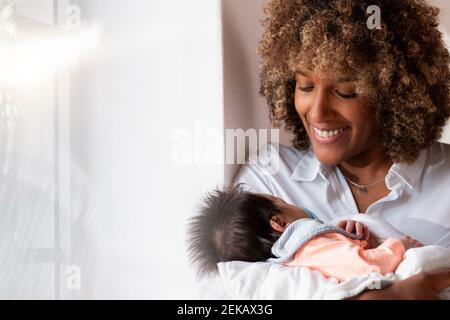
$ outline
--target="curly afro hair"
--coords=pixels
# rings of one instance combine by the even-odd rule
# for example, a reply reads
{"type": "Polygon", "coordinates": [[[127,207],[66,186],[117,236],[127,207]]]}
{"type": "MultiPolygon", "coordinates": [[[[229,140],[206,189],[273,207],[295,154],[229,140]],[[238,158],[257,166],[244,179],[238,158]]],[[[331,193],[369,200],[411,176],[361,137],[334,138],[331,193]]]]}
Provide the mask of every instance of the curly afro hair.
{"type": "Polygon", "coordinates": [[[309,147],[309,139],[295,108],[295,74],[300,69],[308,69],[322,76],[325,72],[337,78],[344,78],[350,75],[355,79],[357,92],[367,98],[375,113],[374,117],[383,147],[388,157],[394,161],[414,162],[421,151],[439,139],[450,115],[449,92],[449,52],[445,46],[442,33],[438,29],[439,9],[428,4],[422,0],[271,0],[264,8],[266,18],[263,22],[265,31],[257,50],[261,57],[260,75],[261,79],[260,93],[268,100],[273,127],[279,127],[283,121],[285,128],[295,134],[293,144],[296,149],[303,150],[309,147]],[[377,5],[381,10],[382,24],[380,29],[368,29],[367,22],[369,16],[367,10],[370,5],[377,5]]]}

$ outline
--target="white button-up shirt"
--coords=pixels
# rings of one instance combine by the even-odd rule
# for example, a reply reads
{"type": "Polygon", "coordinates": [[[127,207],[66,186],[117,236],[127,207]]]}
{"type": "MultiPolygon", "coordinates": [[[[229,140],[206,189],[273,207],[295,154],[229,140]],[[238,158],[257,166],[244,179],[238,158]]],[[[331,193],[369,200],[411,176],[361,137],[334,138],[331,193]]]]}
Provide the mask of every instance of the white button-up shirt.
{"type": "MultiPolygon", "coordinates": [[[[450,145],[437,143],[426,150],[422,151],[418,159],[411,165],[404,163],[395,163],[390,169],[385,180],[387,186],[390,191],[388,195],[369,206],[365,214],[371,215],[381,218],[403,233],[412,236],[426,245],[434,244],[450,247],[450,145]]],[[[257,162],[242,167],[234,183],[244,183],[249,190],[260,193],[267,193],[279,197],[288,202],[312,210],[321,221],[327,222],[358,213],[357,206],[347,182],[337,166],[322,165],[315,156],[312,150],[302,151],[279,145],[270,145],[260,151],[257,162]],[[276,166],[277,170],[273,171],[276,166]]]]}

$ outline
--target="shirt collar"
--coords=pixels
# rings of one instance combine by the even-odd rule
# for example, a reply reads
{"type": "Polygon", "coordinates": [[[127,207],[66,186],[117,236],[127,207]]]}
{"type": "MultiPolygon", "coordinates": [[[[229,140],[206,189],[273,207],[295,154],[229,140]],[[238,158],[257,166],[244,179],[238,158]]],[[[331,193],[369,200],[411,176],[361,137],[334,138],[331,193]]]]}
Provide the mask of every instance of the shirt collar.
{"type": "Polygon", "coordinates": [[[403,162],[398,162],[393,165],[389,171],[388,176],[388,180],[395,176],[399,177],[409,188],[414,189],[420,181],[424,168],[427,154],[426,150],[423,150],[418,157],[414,162],[410,164],[403,162]]]}
{"type": "Polygon", "coordinates": [[[303,157],[300,159],[291,176],[291,179],[299,181],[312,181],[316,179],[317,175],[319,175],[326,180],[328,175],[332,172],[332,167],[325,165],[321,164],[316,157],[311,149],[304,153],[303,157]]]}
{"type": "MultiPolygon", "coordinates": [[[[314,181],[319,174],[323,179],[327,180],[328,175],[333,171],[333,166],[324,165],[319,162],[310,148],[299,161],[292,174],[291,179],[299,181],[314,181]]],[[[423,150],[420,154],[416,161],[410,164],[403,162],[394,163],[394,164],[389,171],[388,176],[388,180],[395,176],[401,179],[409,188],[413,189],[418,183],[422,175],[426,159],[426,150],[423,150]]]]}

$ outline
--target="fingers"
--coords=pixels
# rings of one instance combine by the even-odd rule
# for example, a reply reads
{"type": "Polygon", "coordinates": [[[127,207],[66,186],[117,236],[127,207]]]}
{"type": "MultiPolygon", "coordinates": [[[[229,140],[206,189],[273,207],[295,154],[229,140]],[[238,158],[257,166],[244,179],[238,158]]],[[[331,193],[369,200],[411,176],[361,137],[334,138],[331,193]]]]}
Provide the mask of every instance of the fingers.
{"type": "Polygon", "coordinates": [[[406,241],[410,244],[408,245],[413,248],[418,247],[423,247],[424,245],[416,239],[409,236],[407,236],[405,237],[406,241]]]}
{"type": "Polygon", "coordinates": [[[352,233],[355,227],[355,221],[351,220],[349,220],[346,225],[345,231],[350,232],[348,233],[352,233]]]}
{"type": "Polygon", "coordinates": [[[357,222],[355,224],[356,230],[356,234],[359,238],[360,237],[363,235],[363,227],[364,225],[359,222],[357,222]]]}
{"type": "Polygon", "coordinates": [[[421,242],[416,239],[412,238],[413,241],[416,247],[423,247],[424,246],[421,242]]]}
{"type": "Polygon", "coordinates": [[[428,282],[436,293],[438,293],[447,288],[450,287],[450,269],[444,269],[442,270],[435,271],[428,273],[427,272],[426,278],[428,282]]]}
{"type": "Polygon", "coordinates": [[[363,225],[361,223],[357,222],[355,224],[356,231],[356,235],[359,236],[361,236],[363,232],[363,225]]]}
{"type": "Polygon", "coordinates": [[[340,221],[337,223],[337,227],[341,229],[344,229],[348,221],[346,220],[342,220],[344,221],[340,221]]]}
{"type": "Polygon", "coordinates": [[[364,240],[369,241],[370,239],[370,233],[369,228],[365,225],[363,225],[363,230],[364,240]]]}
{"type": "Polygon", "coordinates": [[[413,238],[411,241],[412,241],[414,247],[423,247],[424,245],[420,242],[417,240],[413,238]]]}
{"type": "Polygon", "coordinates": [[[346,232],[353,233],[360,237],[365,237],[363,238],[368,241],[370,233],[367,226],[362,223],[351,220],[344,220],[337,223],[337,227],[338,227],[345,230],[346,232]]]}

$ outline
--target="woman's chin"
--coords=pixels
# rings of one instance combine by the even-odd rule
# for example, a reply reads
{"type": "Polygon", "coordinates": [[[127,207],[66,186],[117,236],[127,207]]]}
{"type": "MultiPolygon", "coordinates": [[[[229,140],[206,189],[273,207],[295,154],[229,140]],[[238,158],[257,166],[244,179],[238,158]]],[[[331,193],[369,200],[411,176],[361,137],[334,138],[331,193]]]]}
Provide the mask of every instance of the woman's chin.
{"type": "Polygon", "coordinates": [[[341,153],[333,152],[333,150],[322,150],[321,148],[318,150],[314,148],[313,147],[316,158],[320,161],[319,162],[325,165],[336,165],[340,164],[343,160],[343,156],[341,153]]]}

